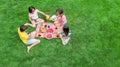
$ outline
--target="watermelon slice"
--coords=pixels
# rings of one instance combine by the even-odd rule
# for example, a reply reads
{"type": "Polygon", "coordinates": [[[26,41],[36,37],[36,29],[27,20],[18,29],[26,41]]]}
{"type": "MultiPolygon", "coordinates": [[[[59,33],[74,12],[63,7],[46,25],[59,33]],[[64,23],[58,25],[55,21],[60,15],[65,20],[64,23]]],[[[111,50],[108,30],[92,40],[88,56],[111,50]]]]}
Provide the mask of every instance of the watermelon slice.
{"type": "Polygon", "coordinates": [[[52,33],[47,33],[46,36],[47,39],[52,39],[53,37],[52,33]]]}
{"type": "Polygon", "coordinates": [[[49,33],[53,33],[55,31],[51,28],[46,31],[49,33]]]}

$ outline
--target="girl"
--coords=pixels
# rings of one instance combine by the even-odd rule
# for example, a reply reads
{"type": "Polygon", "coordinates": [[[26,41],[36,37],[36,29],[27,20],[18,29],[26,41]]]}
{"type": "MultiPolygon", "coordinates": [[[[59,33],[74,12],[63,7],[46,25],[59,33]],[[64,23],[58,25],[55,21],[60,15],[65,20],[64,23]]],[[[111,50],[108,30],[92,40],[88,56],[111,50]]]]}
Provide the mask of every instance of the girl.
{"type": "Polygon", "coordinates": [[[36,7],[32,7],[32,6],[28,8],[29,14],[29,19],[32,24],[32,27],[35,27],[35,24],[39,22],[42,22],[45,21],[39,18],[38,17],[38,13],[39,13],[45,16],[49,16],[48,15],[41,11],[37,9],[34,8],[36,7]]]}
{"type": "Polygon", "coordinates": [[[61,10],[60,8],[56,10],[57,14],[58,21],[56,22],[54,23],[58,23],[57,22],[60,23],[61,27],[62,26],[66,25],[67,21],[66,17],[62,9],[61,10]]]}
{"type": "Polygon", "coordinates": [[[66,24],[63,28],[63,32],[61,34],[60,32],[60,37],[62,41],[63,45],[66,45],[68,42],[71,36],[71,32],[70,31],[68,26],[67,28],[66,24]]]}

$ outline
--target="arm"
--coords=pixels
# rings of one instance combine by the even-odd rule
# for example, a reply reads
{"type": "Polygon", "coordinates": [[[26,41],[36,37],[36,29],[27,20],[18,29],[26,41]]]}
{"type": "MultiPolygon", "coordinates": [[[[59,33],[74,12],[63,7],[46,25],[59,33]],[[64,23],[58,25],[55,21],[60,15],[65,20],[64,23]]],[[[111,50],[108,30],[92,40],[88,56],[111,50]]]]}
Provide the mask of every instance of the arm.
{"type": "Polygon", "coordinates": [[[38,13],[42,14],[42,15],[46,16],[48,15],[43,12],[39,10],[38,9],[38,13]]]}
{"type": "Polygon", "coordinates": [[[64,25],[67,21],[66,16],[64,14],[62,17],[62,22],[64,25]]]}
{"type": "Polygon", "coordinates": [[[29,23],[25,23],[24,25],[34,27],[32,28],[36,27],[34,25],[29,23]]]}

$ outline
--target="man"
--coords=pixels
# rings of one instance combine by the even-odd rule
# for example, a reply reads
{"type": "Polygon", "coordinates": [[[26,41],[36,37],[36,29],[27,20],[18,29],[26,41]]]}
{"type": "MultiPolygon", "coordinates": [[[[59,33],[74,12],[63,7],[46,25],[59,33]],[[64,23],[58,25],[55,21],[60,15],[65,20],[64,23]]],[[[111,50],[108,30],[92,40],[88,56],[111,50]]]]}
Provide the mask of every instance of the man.
{"type": "Polygon", "coordinates": [[[21,25],[18,29],[18,33],[20,38],[23,42],[24,43],[27,45],[27,51],[29,54],[29,51],[31,48],[41,42],[39,41],[41,40],[35,39],[36,35],[36,31],[34,31],[29,34],[27,34],[27,30],[28,26],[26,25],[21,25]]]}

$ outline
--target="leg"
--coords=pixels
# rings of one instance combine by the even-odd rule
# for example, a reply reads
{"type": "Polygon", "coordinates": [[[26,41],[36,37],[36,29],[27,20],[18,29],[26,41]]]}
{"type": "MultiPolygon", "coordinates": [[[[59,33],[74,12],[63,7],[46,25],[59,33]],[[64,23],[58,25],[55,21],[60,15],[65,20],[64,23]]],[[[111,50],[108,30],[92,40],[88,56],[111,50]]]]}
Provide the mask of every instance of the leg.
{"type": "Polygon", "coordinates": [[[32,45],[28,46],[27,47],[27,51],[29,54],[29,52],[31,48],[41,42],[40,41],[40,40],[37,39],[32,45]]]}
{"type": "Polygon", "coordinates": [[[30,33],[29,39],[37,37],[36,36],[36,31],[34,31],[30,33]]]}
{"type": "Polygon", "coordinates": [[[35,28],[36,26],[36,25],[35,21],[31,21],[32,25],[31,23],[31,27],[35,28]]]}
{"type": "Polygon", "coordinates": [[[44,20],[39,18],[38,17],[36,25],[37,24],[38,24],[42,22],[44,22],[44,20]]]}
{"type": "Polygon", "coordinates": [[[40,33],[40,26],[39,23],[36,29],[36,35],[38,38],[38,34],[40,33]]]}

